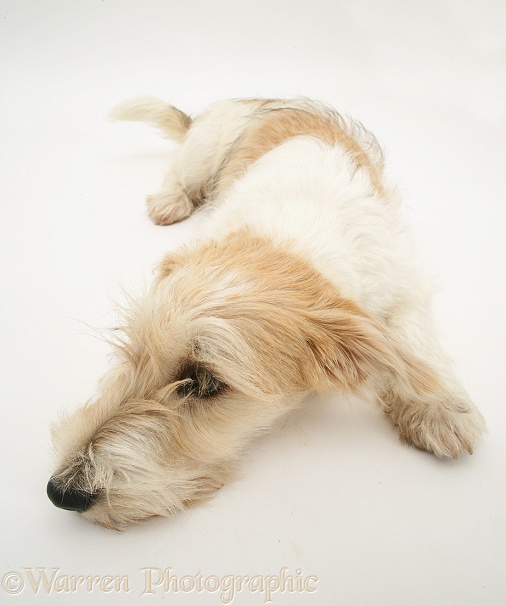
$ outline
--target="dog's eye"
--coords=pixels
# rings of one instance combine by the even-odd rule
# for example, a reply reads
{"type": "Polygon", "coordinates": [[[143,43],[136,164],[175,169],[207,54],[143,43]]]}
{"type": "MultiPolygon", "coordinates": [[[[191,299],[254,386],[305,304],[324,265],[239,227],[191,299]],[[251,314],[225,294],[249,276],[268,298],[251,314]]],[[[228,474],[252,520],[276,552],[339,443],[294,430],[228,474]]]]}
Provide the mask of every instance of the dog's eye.
{"type": "Polygon", "coordinates": [[[202,367],[196,366],[181,373],[179,380],[184,382],[177,389],[178,394],[185,397],[209,398],[218,394],[223,389],[223,384],[210,372],[202,367]]]}

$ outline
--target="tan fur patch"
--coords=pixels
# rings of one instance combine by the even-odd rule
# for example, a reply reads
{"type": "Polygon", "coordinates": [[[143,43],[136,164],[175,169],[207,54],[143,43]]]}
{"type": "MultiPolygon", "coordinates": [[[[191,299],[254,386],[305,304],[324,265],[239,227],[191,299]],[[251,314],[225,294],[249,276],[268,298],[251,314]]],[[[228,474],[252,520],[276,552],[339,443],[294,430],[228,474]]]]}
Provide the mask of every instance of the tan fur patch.
{"type": "Polygon", "coordinates": [[[202,301],[207,313],[229,321],[244,336],[252,350],[260,355],[263,367],[255,370],[262,377],[262,386],[268,392],[292,393],[311,388],[323,391],[334,388],[356,390],[368,375],[377,371],[391,372],[408,390],[431,394],[439,383],[434,373],[422,362],[410,354],[390,335],[386,326],[369,316],[350,300],[343,298],[335,287],[306,261],[290,251],[288,243],[285,248],[276,247],[266,238],[255,236],[245,229],[229,235],[223,242],[212,242],[197,248],[170,255],[160,264],[161,278],[185,266],[191,267],[192,279],[201,285],[207,268],[214,267],[214,281],[226,281],[226,276],[236,276],[230,282],[230,287],[215,304],[210,296],[207,305],[202,301]],[[242,289],[234,293],[235,279],[242,289]]]}
{"type": "Polygon", "coordinates": [[[353,135],[353,131],[337,113],[329,110],[319,111],[311,106],[306,109],[286,107],[279,107],[279,102],[265,101],[262,110],[256,113],[244,133],[231,148],[219,172],[214,178],[216,186],[215,192],[223,192],[246,171],[248,167],[266,153],[294,136],[309,136],[317,138],[331,145],[340,145],[347,151],[358,169],[365,169],[368,173],[372,184],[380,196],[384,194],[384,188],[381,181],[382,175],[382,163],[378,164],[363,146],[363,142],[353,135]]]}

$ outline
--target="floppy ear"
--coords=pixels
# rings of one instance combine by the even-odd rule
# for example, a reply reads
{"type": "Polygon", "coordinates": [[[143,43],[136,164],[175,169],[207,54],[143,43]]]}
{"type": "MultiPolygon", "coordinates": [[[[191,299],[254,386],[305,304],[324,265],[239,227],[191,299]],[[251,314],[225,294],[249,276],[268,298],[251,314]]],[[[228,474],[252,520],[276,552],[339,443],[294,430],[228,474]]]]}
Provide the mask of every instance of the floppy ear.
{"type": "Polygon", "coordinates": [[[390,332],[385,324],[372,318],[350,301],[341,299],[335,307],[313,311],[307,314],[306,340],[311,352],[308,378],[312,387],[318,391],[325,391],[336,388],[355,392],[368,377],[388,374],[409,398],[409,394],[433,393],[439,385],[439,380],[430,367],[410,352],[390,332]]]}

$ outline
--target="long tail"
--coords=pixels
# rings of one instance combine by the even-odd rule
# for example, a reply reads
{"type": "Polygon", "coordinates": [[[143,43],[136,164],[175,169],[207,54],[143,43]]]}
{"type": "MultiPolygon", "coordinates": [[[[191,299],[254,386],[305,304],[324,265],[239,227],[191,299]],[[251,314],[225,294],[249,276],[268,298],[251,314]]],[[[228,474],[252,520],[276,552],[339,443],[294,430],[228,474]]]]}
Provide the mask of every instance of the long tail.
{"type": "Polygon", "coordinates": [[[147,123],[160,129],[164,135],[173,140],[179,142],[183,141],[188,130],[192,123],[192,119],[187,115],[178,109],[155,97],[139,97],[121,103],[112,109],[108,117],[113,120],[139,121],[147,123]]]}

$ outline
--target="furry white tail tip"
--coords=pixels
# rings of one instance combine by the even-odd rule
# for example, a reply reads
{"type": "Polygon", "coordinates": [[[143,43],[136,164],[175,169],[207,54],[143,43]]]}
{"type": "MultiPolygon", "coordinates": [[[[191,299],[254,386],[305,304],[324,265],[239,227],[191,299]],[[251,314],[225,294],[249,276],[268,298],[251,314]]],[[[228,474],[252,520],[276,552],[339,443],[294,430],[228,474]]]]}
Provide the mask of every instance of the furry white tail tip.
{"type": "Polygon", "coordinates": [[[115,106],[110,112],[108,117],[112,120],[139,121],[156,127],[168,138],[181,143],[185,138],[186,134],[192,123],[192,119],[182,111],[159,99],[154,97],[145,96],[127,100],[115,106]]]}

